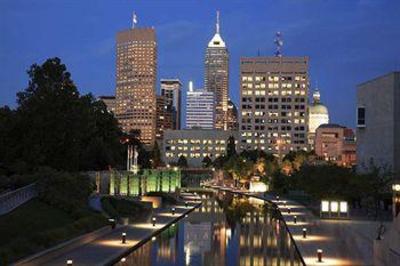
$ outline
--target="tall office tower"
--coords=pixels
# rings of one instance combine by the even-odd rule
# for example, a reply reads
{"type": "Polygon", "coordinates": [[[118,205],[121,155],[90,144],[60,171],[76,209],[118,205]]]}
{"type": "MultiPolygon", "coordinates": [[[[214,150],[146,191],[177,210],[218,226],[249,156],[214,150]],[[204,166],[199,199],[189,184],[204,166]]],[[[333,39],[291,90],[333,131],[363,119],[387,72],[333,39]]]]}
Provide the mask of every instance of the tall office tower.
{"type": "Polygon", "coordinates": [[[116,103],[115,96],[99,96],[98,99],[102,101],[103,101],[107,108],[108,112],[116,113],[115,112],[115,107],[116,103]]]}
{"type": "Polygon", "coordinates": [[[227,119],[227,128],[231,130],[236,131],[238,130],[238,112],[236,107],[234,103],[230,100],[228,100],[227,119]]]}
{"type": "Polygon", "coordinates": [[[202,90],[193,90],[193,86],[190,81],[189,88],[187,93],[186,106],[186,128],[192,128],[213,129],[215,121],[215,97],[213,92],[202,90]]]}
{"type": "MultiPolygon", "coordinates": [[[[357,170],[361,172],[370,171],[373,166],[385,168],[395,174],[396,183],[400,183],[400,86],[400,72],[391,72],[358,85],[357,92],[357,170]]],[[[400,212],[400,199],[399,201],[398,211],[400,212]]]]}
{"type": "Polygon", "coordinates": [[[204,90],[214,93],[216,102],[216,111],[215,128],[220,129],[229,129],[227,125],[227,118],[229,86],[229,55],[225,43],[221,37],[220,33],[219,16],[219,11],[217,14],[216,33],[208,44],[205,57],[205,73],[204,90]]]}
{"type": "Polygon", "coordinates": [[[156,138],[158,139],[162,139],[164,134],[165,129],[173,129],[173,119],[172,107],[169,102],[169,98],[168,100],[165,96],[156,95],[156,138]]]}
{"type": "Polygon", "coordinates": [[[117,51],[116,62],[116,116],[123,131],[128,133],[132,130],[137,130],[140,132],[139,139],[146,144],[153,144],[155,139],[156,119],[156,81],[157,45],[155,31],[153,28],[140,28],[132,27],[132,29],[118,32],[116,38],[116,46],[117,51]]]}
{"type": "Polygon", "coordinates": [[[324,105],[323,104],[320,99],[321,97],[320,93],[318,89],[314,89],[316,90],[313,93],[313,101],[310,105],[308,111],[308,116],[309,120],[308,125],[309,125],[308,130],[308,141],[311,150],[314,149],[314,145],[316,132],[317,128],[321,125],[330,123],[329,122],[329,115],[328,108],[324,105]]]}
{"type": "Polygon", "coordinates": [[[173,117],[172,116],[173,124],[173,129],[177,129],[176,130],[180,129],[181,125],[180,119],[181,113],[181,91],[182,85],[179,79],[161,79],[161,95],[165,97],[167,102],[167,104],[171,105],[171,109],[173,117]]]}
{"type": "Polygon", "coordinates": [[[308,126],[307,109],[308,102],[307,99],[309,83],[308,80],[308,57],[290,57],[277,56],[273,57],[262,57],[242,58],[240,63],[241,83],[240,91],[241,95],[240,106],[240,131],[241,141],[240,145],[242,149],[257,149],[272,153],[281,158],[282,156],[290,151],[303,150],[307,150],[307,130],[308,126]]]}

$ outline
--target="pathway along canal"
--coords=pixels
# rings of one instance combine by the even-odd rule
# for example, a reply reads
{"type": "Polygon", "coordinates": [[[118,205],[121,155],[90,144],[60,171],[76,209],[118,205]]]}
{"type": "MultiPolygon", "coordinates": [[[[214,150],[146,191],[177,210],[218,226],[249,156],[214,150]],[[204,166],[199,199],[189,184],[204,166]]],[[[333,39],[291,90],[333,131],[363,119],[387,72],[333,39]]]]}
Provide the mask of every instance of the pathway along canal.
{"type": "Polygon", "coordinates": [[[278,219],[279,215],[270,204],[256,198],[238,195],[226,192],[217,192],[215,193],[203,194],[203,204],[177,223],[167,228],[156,237],[141,246],[125,257],[115,265],[122,266],[126,265],[135,266],[184,266],[188,265],[195,266],[221,266],[225,265],[230,266],[238,265],[243,266],[266,266],[270,265],[289,266],[303,265],[301,258],[285,226],[284,222],[278,219]]]}

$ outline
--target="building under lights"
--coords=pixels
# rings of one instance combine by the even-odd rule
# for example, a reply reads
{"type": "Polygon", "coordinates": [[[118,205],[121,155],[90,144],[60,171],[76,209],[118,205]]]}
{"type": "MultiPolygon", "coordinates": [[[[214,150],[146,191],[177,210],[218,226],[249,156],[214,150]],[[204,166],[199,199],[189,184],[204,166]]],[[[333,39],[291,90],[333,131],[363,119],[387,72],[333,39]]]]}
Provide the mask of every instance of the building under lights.
{"type": "Polygon", "coordinates": [[[230,136],[234,136],[235,140],[239,137],[237,131],[212,130],[198,129],[186,129],[184,130],[166,130],[164,133],[162,157],[165,163],[176,163],[181,155],[182,156],[186,157],[189,166],[196,167],[201,167],[203,159],[207,156],[212,160],[226,153],[227,141],[230,136]]]}
{"type": "Polygon", "coordinates": [[[189,85],[189,90],[187,91],[186,108],[186,128],[203,129],[213,129],[215,120],[215,100],[214,93],[210,91],[202,90],[194,90],[191,82],[189,85]]]}
{"type": "Polygon", "coordinates": [[[217,12],[216,32],[208,44],[205,57],[205,69],[204,88],[206,91],[214,93],[216,105],[215,124],[215,129],[222,129],[226,130],[230,129],[227,119],[228,106],[229,84],[229,54],[225,43],[220,35],[219,12],[217,12]]]}
{"type": "Polygon", "coordinates": [[[172,117],[173,129],[180,129],[181,127],[181,123],[180,119],[181,113],[181,91],[182,85],[179,79],[161,79],[160,83],[161,85],[161,96],[165,96],[166,104],[170,105],[170,108],[172,112],[172,117]]]}
{"type": "Polygon", "coordinates": [[[243,57],[240,61],[240,92],[241,96],[240,105],[240,117],[239,121],[240,129],[240,149],[257,149],[267,151],[279,156],[279,157],[291,151],[306,150],[308,145],[307,135],[308,127],[307,100],[309,83],[308,72],[308,57],[294,57],[273,56],[269,57],[243,57]]]}
{"type": "Polygon", "coordinates": [[[118,32],[116,38],[116,100],[115,113],[121,127],[124,132],[129,132],[132,130],[136,130],[140,132],[139,139],[146,144],[153,144],[155,139],[156,132],[156,78],[157,46],[156,37],[154,28],[138,28],[134,27],[131,29],[118,32]]]}
{"type": "Polygon", "coordinates": [[[173,112],[172,108],[173,108],[169,101],[165,96],[161,95],[157,95],[156,98],[156,138],[158,139],[162,139],[164,131],[168,129],[173,129],[173,122],[174,124],[173,117],[173,112]]]}
{"type": "Polygon", "coordinates": [[[310,146],[310,149],[313,150],[314,148],[315,136],[317,128],[321,125],[330,123],[329,122],[329,115],[328,108],[320,101],[321,97],[320,93],[318,89],[316,89],[313,93],[313,101],[310,105],[308,111],[308,120],[309,118],[308,127],[308,142],[310,146]]]}
{"type": "Polygon", "coordinates": [[[98,99],[102,101],[103,101],[107,108],[107,111],[111,113],[115,113],[115,109],[116,101],[115,96],[99,96],[98,99]]]}

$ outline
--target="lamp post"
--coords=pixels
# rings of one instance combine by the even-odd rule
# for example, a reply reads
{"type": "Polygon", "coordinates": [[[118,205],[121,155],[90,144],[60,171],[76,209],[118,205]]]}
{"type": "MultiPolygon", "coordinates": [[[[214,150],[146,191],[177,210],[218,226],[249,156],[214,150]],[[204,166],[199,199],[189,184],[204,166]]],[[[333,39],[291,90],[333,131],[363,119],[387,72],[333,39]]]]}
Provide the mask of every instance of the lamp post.
{"type": "Polygon", "coordinates": [[[302,229],[303,235],[303,239],[306,239],[307,237],[307,229],[305,228],[302,229]]]}
{"type": "Polygon", "coordinates": [[[111,218],[109,219],[108,220],[111,226],[111,229],[115,229],[116,226],[115,219],[111,218]]]}
{"type": "Polygon", "coordinates": [[[297,217],[296,214],[293,218],[294,224],[297,224],[297,217]]]}
{"type": "Polygon", "coordinates": [[[185,206],[187,209],[188,205],[188,202],[185,202],[185,206]]]}
{"type": "Polygon", "coordinates": [[[291,212],[291,208],[290,207],[288,208],[287,209],[288,214],[292,213],[291,212]]]}
{"type": "Polygon", "coordinates": [[[70,266],[73,265],[73,260],[67,260],[66,263],[66,265],[70,266]]]}
{"type": "Polygon", "coordinates": [[[126,258],[124,257],[122,258],[121,259],[120,261],[123,263],[126,262],[126,258]]]}
{"type": "Polygon", "coordinates": [[[318,262],[322,262],[322,256],[323,250],[321,249],[317,249],[317,256],[318,262]]]}
{"type": "Polygon", "coordinates": [[[156,217],[152,217],[152,220],[153,228],[156,224],[156,217]]]}
{"type": "Polygon", "coordinates": [[[278,194],[276,197],[276,200],[278,203],[280,198],[278,194]]]}
{"type": "Polygon", "coordinates": [[[126,234],[124,231],[122,234],[122,244],[125,244],[126,242],[126,234]]]}
{"type": "Polygon", "coordinates": [[[175,207],[172,207],[171,211],[173,216],[174,214],[175,216],[175,207]]]}

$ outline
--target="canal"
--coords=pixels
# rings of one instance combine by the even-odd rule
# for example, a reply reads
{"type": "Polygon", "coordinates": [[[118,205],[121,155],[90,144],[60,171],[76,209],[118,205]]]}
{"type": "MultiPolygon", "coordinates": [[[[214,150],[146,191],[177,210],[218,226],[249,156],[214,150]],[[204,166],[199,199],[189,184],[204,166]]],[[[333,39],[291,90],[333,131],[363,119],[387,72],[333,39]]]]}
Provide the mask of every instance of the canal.
{"type": "Polygon", "coordinates": [[[121,266],[127,265],[142,266],[184,266],[188,265],[199,266],[203,265],[210,266],[228,265],[253,266],[285,265],[290,266],[303,265],[299,254],[286,229],[284,222],[279,219],[279,214],[271,205],[253,197],[241,196],[230,193],[220,192],[214,193],[202,194],[202,205],[187,216],[132,252],[116,265],[121,266]]]}

